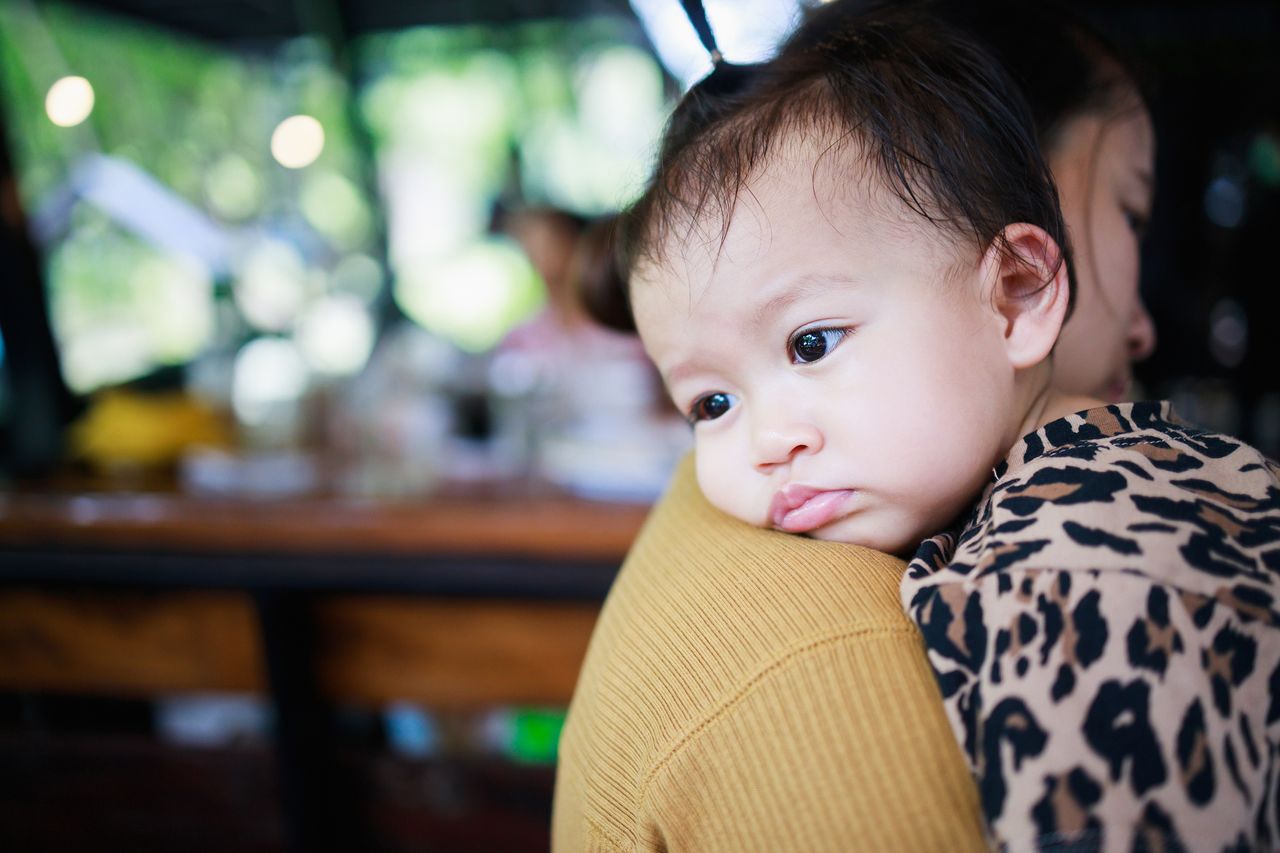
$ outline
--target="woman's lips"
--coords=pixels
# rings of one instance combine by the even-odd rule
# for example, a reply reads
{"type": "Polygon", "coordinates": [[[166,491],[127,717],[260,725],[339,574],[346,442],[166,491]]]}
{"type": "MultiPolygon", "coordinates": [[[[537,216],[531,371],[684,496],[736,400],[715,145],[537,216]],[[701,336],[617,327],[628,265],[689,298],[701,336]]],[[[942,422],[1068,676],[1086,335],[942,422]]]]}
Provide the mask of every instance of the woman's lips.
{"type": "Polygon", "coordinates": [[[778,491],[772,500],[769,511],[770,522],[777,529],[792,533],[804,533],[824,526],[839,517],[847,499],[854,494],[854,490],[825,490],[798,484],[791,484],[778,491]]]}

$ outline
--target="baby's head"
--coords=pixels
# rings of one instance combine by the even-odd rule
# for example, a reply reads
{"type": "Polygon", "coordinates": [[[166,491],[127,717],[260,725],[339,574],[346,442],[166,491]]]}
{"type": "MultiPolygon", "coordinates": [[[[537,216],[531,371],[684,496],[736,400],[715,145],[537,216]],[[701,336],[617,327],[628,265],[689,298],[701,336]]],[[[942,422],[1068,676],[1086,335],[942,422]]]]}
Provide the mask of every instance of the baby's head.
{"type": "Polygon", "coordinates": [[[997,62],[959,34],[917,14],[883,7],[833,29],[819,17],[802,27],[774,61],[709,107],[696,90],[676,112],[649,190],[624,218],[622,240],[637,327],[676,404],[695,424],[698,481],[705,494],[719,508],[750,523],[903,554],[948,524],[975,498],[1049,387],[1049,355],[1070,304],[1068,244],[1053,182],[1039,151],[1029,111],[997,62]]]}

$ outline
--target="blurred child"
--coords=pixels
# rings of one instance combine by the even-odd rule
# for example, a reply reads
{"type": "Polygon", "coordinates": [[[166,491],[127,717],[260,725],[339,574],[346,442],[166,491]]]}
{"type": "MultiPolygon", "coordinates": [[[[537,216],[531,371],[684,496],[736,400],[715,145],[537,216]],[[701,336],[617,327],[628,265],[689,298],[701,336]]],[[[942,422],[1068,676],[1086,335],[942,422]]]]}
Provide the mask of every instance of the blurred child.
{"type": "Polygon", "coordinates": [[[548,301],[541,311],[509,333],[499,346],[492,368],[496,384],[503,384],[503,375],[526,374],[531,384],[525,415],[530,433],[530,462],[540,478],[591,498],[652,500],[661,490],[681,453],[687,451],[688,434],[663,400],[661,385],[636,338],[599,325],[584,309],[580,295],[586,280],[615,274],[611,219],[590,223],[555,208],[531,208],[511,213],[506,227],[523,248],[546,285],[548,301]]]}

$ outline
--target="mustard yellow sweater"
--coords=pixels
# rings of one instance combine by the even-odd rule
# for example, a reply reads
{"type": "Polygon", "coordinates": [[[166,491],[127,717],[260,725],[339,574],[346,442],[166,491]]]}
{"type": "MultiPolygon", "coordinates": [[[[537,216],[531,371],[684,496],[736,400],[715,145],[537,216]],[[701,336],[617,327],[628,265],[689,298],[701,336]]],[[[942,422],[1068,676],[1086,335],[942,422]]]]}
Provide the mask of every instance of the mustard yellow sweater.
{"type": "Polygon", "coordinates": [[[715,851],[964,851],[984,848],[976,790],[952,734],[916,628],[902,613],[898,590],[903,563],[875,552],[753,529],[718,513],[701,498],[688,460],[647,522],[608,598],[590,646],[562,738],[555,801],[553,844],[555,851],[682,850],[715,851]]]}

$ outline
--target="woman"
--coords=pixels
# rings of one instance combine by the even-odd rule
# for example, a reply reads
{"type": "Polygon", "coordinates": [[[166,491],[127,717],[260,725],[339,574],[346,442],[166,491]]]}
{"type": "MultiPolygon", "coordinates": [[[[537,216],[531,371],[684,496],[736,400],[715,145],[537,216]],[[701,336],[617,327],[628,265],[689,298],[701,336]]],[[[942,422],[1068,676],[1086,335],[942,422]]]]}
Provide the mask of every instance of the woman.
{"type": "MultiPolygon", "coordinates": [[[[687,462],[653,513],[615,584],[596,630],[562,741],[553,837],[556,849],[966,850],[985,847],[977,795],[942,710],[941,699],[915,629],[902,614],[897,591],[904,564],[883,554],[752,529],[718,514],[700,497],[687,462]]],[[[1134,77],[1106,44],[1065,14],[1039,5],[928,3],[931,12],[973,33],[999,57],[1024,89],[1057,182],[1076,255],[1077,308],[1057,351],[1055,377],[1065,390],[1119,398],[1128,382],[1130,362],[1149,353],[1155,339],[1137,294],[1137,235],[1150,203],[1151,125],[1134,77]]],[[[686,98],[673,123],[732,106],[734,90],[750,84],[750,72],[737,71],[716,96],[697,91],[686,98]]],[[[869,4],[845,0],[850,10],[865,11],[869,4]]]]}
{"type": "Polygon", "coordinates": [[[1076,259],[1074,312],[1055,349],[1055,383],[1062,391],[1116,401],[1129,398],[1132,362],[1149,357],[1155,345],[1155,329],[1139,295],[1139,243],[1151,211],[1154,164],[1154,134],[1149,110],[1136,75],[1100,37],[1070,22],[1065,12],[1039,4],[941,2],[930,4],[936,14],[970,31],[1000,58],[1026,94],[1058,189],[1076,259]]]}

